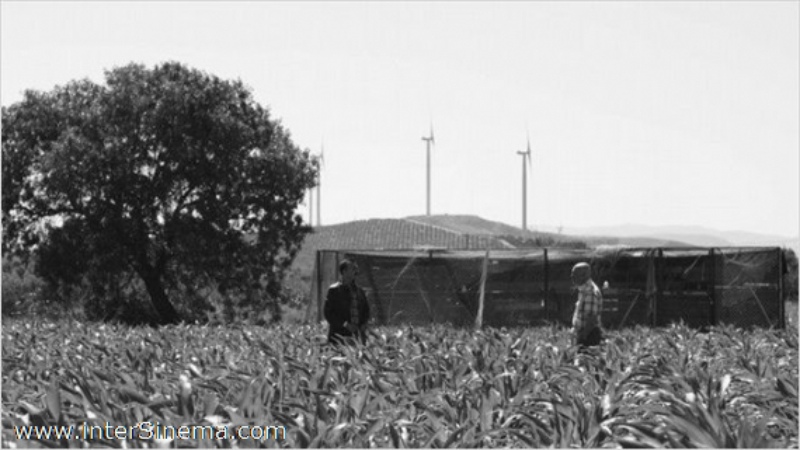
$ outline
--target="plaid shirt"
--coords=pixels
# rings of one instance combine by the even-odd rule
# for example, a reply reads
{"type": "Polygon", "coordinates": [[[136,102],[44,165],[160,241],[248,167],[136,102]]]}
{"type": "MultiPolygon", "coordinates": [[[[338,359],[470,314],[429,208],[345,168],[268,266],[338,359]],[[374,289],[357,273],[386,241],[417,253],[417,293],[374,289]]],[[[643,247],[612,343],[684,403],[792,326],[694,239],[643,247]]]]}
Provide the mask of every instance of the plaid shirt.
{"type": "Polygon", "coordinates": [[[597,327],[601,327],[602,295],[601,292],[595,283],[591,279],[582,285],[578,286],[578,299],[575,308],[572,324],[574,330],[588,330],[597,327]]]}

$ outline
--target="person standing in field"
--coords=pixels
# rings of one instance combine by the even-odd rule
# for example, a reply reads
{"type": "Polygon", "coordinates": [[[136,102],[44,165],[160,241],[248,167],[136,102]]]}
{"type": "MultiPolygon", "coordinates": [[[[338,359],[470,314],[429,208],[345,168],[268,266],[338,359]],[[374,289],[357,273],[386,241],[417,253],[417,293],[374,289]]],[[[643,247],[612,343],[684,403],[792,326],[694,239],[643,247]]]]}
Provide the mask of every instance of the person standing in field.
{"type": "Polygon", "coordinates": [[[572,321],[572,329],[574,344],[578,346],[580,350],[599,345],[602,339],[601,321],[602,301],[601,291],[591,278],[591,268],[588,263],[582,262],[574,266],[571,273],[572,282],[579,292],[572,321]]]}
{"type": "Polygon", "coordinates": [[[366,328],[370,314],[369,307],[364,290],[356,284],[356,277],[359,272],[358,267],[355,262],[345,259],[339,265],[340,281],[329,287],[324,308],[324,317],[329,324],[328,343],[338,344],[346,341],[350,338],[358,339],[362,344],[366,342],[366,328]]]}

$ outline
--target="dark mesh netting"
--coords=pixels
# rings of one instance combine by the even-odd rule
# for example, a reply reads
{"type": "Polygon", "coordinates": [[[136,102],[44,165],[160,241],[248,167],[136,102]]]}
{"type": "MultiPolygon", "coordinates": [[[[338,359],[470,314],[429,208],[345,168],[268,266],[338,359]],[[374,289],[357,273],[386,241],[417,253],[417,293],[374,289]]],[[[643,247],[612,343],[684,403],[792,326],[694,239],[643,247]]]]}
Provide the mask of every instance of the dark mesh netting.
{"type": "Polygon", "coordinates": [[[660,326],[667,325],[673,322],[684,321],[688,326],[701,327],[713,324],[713,260],[710,249],[680,249],[676,250],[664,249],[661,254],[658,294],[655,325],[660,326]]]}
{"type": "MultiPolygon", "coordinates": [[[[348,258],[357,262],[361,270],[360,283],[367,291],[377,322],[385,324],[397,324],[402,323],[421,324],[447,322],[459,325],[474,324],[478,312],[481,283],[485,254],[481,252],[465,252],[447,257],[423,253],[402,256],[370,252],[345,253],[348,258]]],[[[544,280],[543,265],[544,261],[541,251],[536,254],[517,254],[518,258],[509,258],[507,254],[500,253],[495,257],[490,257],[487,263],[487,275],[484,287],[484,300],[483,323],[494,326],[531,324],[544,319],[544,280]]]]}
{"type": "Polygon", "coordinates": [[[386,257],[377,255],[347,254],[348,258],[355,260],[361,269],[362,285],[367,291],[376,319],[382,324],[394,324],[401,323],[424,324],[439,322],[449,322],[461,325],[471,323],[474,319],[477,308],[476,301],[470,293],[462,291],[461,286],[475,284],[475,278],[480,279],[480,273],[474,274],[468,266],[455,270],[446,259],[424,257],[386,257]]]}
{"type": "Polygon", "coordinates": [[[489,260],[485,290],[485,302],[483,323],[492,326],[517,325],[528,325],[542,323],[548,319],[545,301],[545,268],[543,252],[536,254],[529,254],[517,259],[506,258],[489,260]]]}
{"type": "Polygon", "coordinates": [[[653,320],[655,294],[654,265],[655,251],[647,251],[622,249],[620,250],[602,252],[596,255],[592,262],[594,276],[598,286],[603,286],[604,306],[602,321],[605,328],[617,329],[627,325],[644,324],[651,324],[653,320]]]}
{"type": "Polygon", "coordinates": [[[742,327],[753,326],[771,327],[782,326],[783,310],[780,287],[781,253],[773,249],[756,250],[744,249],[716,249],[717,277],[716,294],[718,301],[718,317],[720,322],[735,324],[742,327]]]}
{"type": "Polygon", "coordinates": [[[480,322],[490,326],[536,325],[555,322],[570,326],[576,298],[570,275],[573,264],[584,261],[590,263],[594,281],[602,290],[604,299],[602,321],[604,328],[614,329],[639,324],[661,326],[680,321],[696,328],[719,323],[730,323],[740,326],[784,326],[781,293],[781,251],[777,248],[742,248],[710,249],[706,248],[662,249],[607,248],[594,250],[552,249],[516,250],[490,250],[488,258],[485,251],[319,251],[312,289],[312,305],[318,320],[322,320],[322,308],[328,286],[336,281],[338,262],[345,258],[355,260],[361,270],[357,282],[366,290],[374,320],[381,324],[416,324],[447,323],[470,326],[478,321],[482,281],[484,304],[480,322]]]}

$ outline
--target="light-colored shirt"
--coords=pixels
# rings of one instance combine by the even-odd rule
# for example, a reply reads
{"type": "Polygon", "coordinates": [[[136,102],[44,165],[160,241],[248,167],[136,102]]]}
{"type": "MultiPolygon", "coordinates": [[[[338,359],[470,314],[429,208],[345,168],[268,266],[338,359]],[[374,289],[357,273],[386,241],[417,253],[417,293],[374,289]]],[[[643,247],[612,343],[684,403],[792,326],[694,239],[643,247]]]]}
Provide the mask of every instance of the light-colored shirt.
{"type": "Polygon", "coordinates": [[[578,287],[578,299],[572,321],[572,326],[575,331],[582,330],[586,330],[601,326],[602,296],[601,291],[591,279],[578,287]]]}

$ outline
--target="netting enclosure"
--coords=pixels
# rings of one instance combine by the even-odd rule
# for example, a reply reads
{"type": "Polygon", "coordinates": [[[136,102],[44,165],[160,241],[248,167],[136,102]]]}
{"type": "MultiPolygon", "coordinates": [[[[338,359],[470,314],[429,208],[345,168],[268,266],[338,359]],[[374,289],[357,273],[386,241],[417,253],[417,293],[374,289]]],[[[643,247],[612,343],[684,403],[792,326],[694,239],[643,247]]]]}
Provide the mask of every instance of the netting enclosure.
{"type": "Polygon", "coordinates": [[[391,251],[352,250],[321,250],[317,251],[308,317],[323,320],[323,307],[328,286],[338,279],[338,263],[346,258],[356,261],[361,271],[356,281],[366,290],[374,320],[381,325],[446,323],[469,325],[478,322],[491,326],[537,325],[551,323],[569,324],[573,313],[575,297],[570,278],[571,267],[582,260],[591,264],[594,282],[602,289],[604,298],[603,327],[612,329],[635,325],[661,326],[680,321],[695,327],[727,323],[737,326],[784,327],[783,283],[784,263],[781,248],[742,247],[738,248],[616,248],[589,250],[560,249],[496,250],[485,251],[432,249],[391,251]]]}

